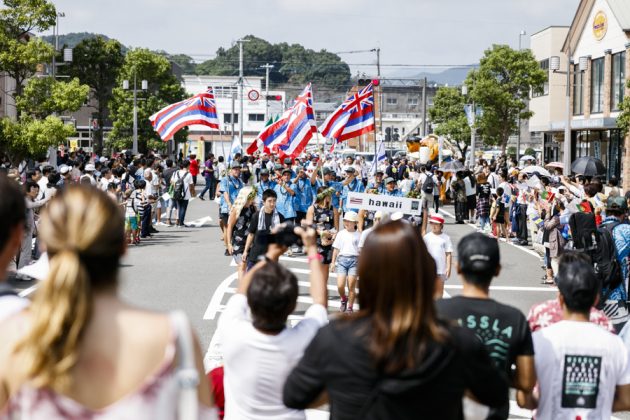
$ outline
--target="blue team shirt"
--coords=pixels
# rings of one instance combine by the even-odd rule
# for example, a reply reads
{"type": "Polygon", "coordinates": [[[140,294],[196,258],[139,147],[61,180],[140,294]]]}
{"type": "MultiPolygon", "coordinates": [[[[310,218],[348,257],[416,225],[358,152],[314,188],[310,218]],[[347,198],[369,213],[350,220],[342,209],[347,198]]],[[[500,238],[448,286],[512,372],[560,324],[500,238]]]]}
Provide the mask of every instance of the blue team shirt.
{"type": "Polygon", "coordinates": [[[293,197],[294,207],[296,211],[306,212],[313,202],[313,188],[311,182],[309,178],[298,179],[299,178],[294,180],[290,188],[296,193],[293,197]]]}
{"type": "Polygon", "coordinates": [[[331,188],[335,189],[336,193],[332,195],[332,199],[331,204],[334,209],[339,209],[340,205],[340,197],[343,192],[343,184],[335,181],[325,182],[323,180],[317,179],[315,188],[313,188],[313,201],[317,200],[316,199],[318,189],[323,186],[327,188],[331,188]],[[336,194],[339,193],[339,195],[336,194]]]}
{"type": "Polygon", "coordinates": [[[222,194],[227,191],[230,198],[231,203],[233,203],[237,197],[239,192],[243,187],[243,183],[239,178],[235,178],[230,175],[225,177],[221,180],[220,187],[220,192],[222,193],[220,199],[220,213],[229,213],[229,205],[222,194]]]}
{"type": "Polygon", "coordinates": [[[394,189],[394,191],[390,192],[385,189],[382,193],[383,195],[390,196],[399,197],[403,197],[403,196],[402,192],[398,189],[394,189]]]}
{"type": "Polygon", "coordinates": [[[377,190],[379,194],[383,194],[386,190],[384,183],[382,182],[378,184],[373,183],[375,182],[370,182],[369,184],[368,182],[367,190],[375,189],[377,190]]]}
{"type": "Polygon", "coordinates": [[[276,208],[278,211],[285,219],[290,218],[295,218],[296,214],[293,203],[293,198],[285,188],[278,183],[273,190],[277,192],[277,197],[276,208]]]}
{"type": "Polygon", "coordinates": [[[257,192],[257,203],[259,210],[262,206],[262,196],[265,190],[270,189],[274,190],[277,184],[275,181],[270,180],[266,182],[260,181],[260,182],[256,184],[257,192]]]}
{"type": "Polygon", "coordinates": [[[359,180],[355,178],[352,182],[347,185],[343,187],[342,199],[343,201],[343,209],[342,207],[343,212],[352,211],[358,212],[360,210],[353,208],[347,208],[348,194],[351,192],[362,193],[365,189],[363,183],[359,180]]]}

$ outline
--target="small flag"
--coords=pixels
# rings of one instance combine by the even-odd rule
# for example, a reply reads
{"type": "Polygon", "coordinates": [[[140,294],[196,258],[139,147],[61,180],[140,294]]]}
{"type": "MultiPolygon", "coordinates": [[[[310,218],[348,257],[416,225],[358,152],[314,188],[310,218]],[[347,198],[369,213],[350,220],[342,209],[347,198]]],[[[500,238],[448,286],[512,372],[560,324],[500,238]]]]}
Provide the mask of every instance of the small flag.
{"type": "Polygon", "coordinates": [[[555,194],[552,192],[548,192],[547,190],[543,190],[542,192],[541,190],[540,197],[544,200],[551,202],[555,199],[555,194]]]}
{"type": "Polygon", "coordinates": [[[327,118],[320,128],[320,131],[324,137],[333,139],[333,149],[335,144],[361,135],[375,130],[374,107],[373,86],[371,82],[357,93],[350,96],[327,118]]]}
{"type": "Polygon", "coordinates": [[[229,156],[228,159],[228,163],[231,163],[234,158],[235,154],[242,153],[242,146],[241,146],[239,138],[235,136],[232,143],[229,156]]]}
{"type": "Polygon", "coordinates": [[[184,127],[197,124],[206,126],[219,130],[219,124],[215,99],[212,88],[208,87],[206,92],[201,93],[183,101],[172,104],[160,110],[149,118],[155,131],[158,132],[163,141],[167,141],[171,139],[177,131],[184,127]]]}
{"type": "Polygon", "coordinates": [[[371,175],[375,175],[378,168],[378,164],[382,161],[386,159],[386,152],[384,142],[380,138],[377,143],[377,145],[375,153],[375,158],[372,163],[370,170],[371,175]]]}

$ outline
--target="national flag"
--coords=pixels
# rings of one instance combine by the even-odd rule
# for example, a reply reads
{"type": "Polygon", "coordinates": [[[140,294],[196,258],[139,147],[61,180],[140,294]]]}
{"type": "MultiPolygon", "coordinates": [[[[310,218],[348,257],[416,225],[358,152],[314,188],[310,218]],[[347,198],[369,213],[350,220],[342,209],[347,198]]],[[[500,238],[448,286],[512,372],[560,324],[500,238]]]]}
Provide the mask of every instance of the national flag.
{"type": "Polygon", "coordinates": [[[554,200],[555,196],[556,195],[552,192],[548,192],[547,190],[542,190],[540,194],[540,197],[544,200],[551,202],[554,200]]]}
{"type": "Polygon", "coordinates": [[[375,157],[373,161],[370,170],[371,175],[375,175],[378,168],[378,164],[382,161],[386,160],[386,154],[385,145],[382,139],[378,139],[375,153],[375,157]]]}
{"type": "Polygon", "coordinates": [[[288,156],[296,156],[302,151],[308,142],[317,131],[313,110],[312,102],[311,84],[309,83],[304,90],[296,99],[294,105],[272,124],[264,128],[253,143],[247,148],[247,154],[252,154],[261,147],[264,147],[264,151],[268,153],[272,152],[288,156]]]}
{"type": "Polygon", "coordinates": [[[235,136],[232,143],[230,150],[230,153],[228,157],[228,164],[230,164],[234,158],[235,154],[242,153],[242,147],[240,143],[240,139],[236,136],[235,136]]]}
{"type": "Polygon", "coordinates": [[[375,130],[373,86],[371,83],[346,99],[326,120],[320,128],[320,132],[326,137],[334,140],[334,144],[362,135],[375,130]]]}
{"type": "Polygon", "coordinates": [[[169,141],[177,131],[186,126],[197,124],[207,126],[214,129],[219,129],[219,121],[217,115],[216,104],[212,88],[208,87],[206,92],[201,93],[185,100],[170,105],[160,110],[149,118],[155,131],[158,132],[163,141],[169,141]]]}

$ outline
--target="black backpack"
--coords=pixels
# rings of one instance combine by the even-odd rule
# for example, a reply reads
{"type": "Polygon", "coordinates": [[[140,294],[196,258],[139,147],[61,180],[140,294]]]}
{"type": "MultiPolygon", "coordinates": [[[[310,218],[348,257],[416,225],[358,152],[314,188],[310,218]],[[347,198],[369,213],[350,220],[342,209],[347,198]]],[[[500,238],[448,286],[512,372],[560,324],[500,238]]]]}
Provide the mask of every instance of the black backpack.
{"type": "Polygon", "coordinates": [[[184,179],[186,175],[186,172],[183,177],[181,176],[179,172],[177,172],[177,178],[174,185],[173,196],[174,200],[184,200],[185,198],[185,188],[184,179]]]}
{"type": "Polygon", "coordinates": [[[427,194],[432,194],[434,189],[435,183],[432,175],[427,175],[425,180],[423,183],[422,187],[421,187],[423,192],[427,194]]]}
{"type": "Polygon", "coordinates": [[[619,286],[623,282],[622,271],[617,256],[618,256],[612,233],[614,228],[621,223],[618,222],[602,224],[597,230],[596,238],[597,242],[595,250],[591,251],[591,256],[595,271],[601,282],[602,287],[610,291],[619,286]]]}
{"type": "Polygon", "coordinates": [[[577,212],[571,215],[569,219],[569,224],[573,241],[573,248],[577,251],[590,253],[596,248],[597,234],[597,228],[594,214],[590,213],[577,212]]]}

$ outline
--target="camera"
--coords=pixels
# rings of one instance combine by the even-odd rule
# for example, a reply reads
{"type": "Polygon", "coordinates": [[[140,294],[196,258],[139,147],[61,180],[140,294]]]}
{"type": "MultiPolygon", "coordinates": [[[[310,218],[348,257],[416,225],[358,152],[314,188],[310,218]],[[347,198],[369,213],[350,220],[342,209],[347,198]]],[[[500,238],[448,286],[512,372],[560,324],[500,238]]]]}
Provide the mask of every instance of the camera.
{"type": "Polygon", "coordinates": [[[262,245],[277,244],[283,246],[290,247],[294,245],[301,246],[303,245],[301,237],[294,232],[296,225],[292,223],[287,223],[279,226],[278,232],[273,233],[269,233],[263,234],[262,231],[258,238],[258,242],[262,245]]]}

